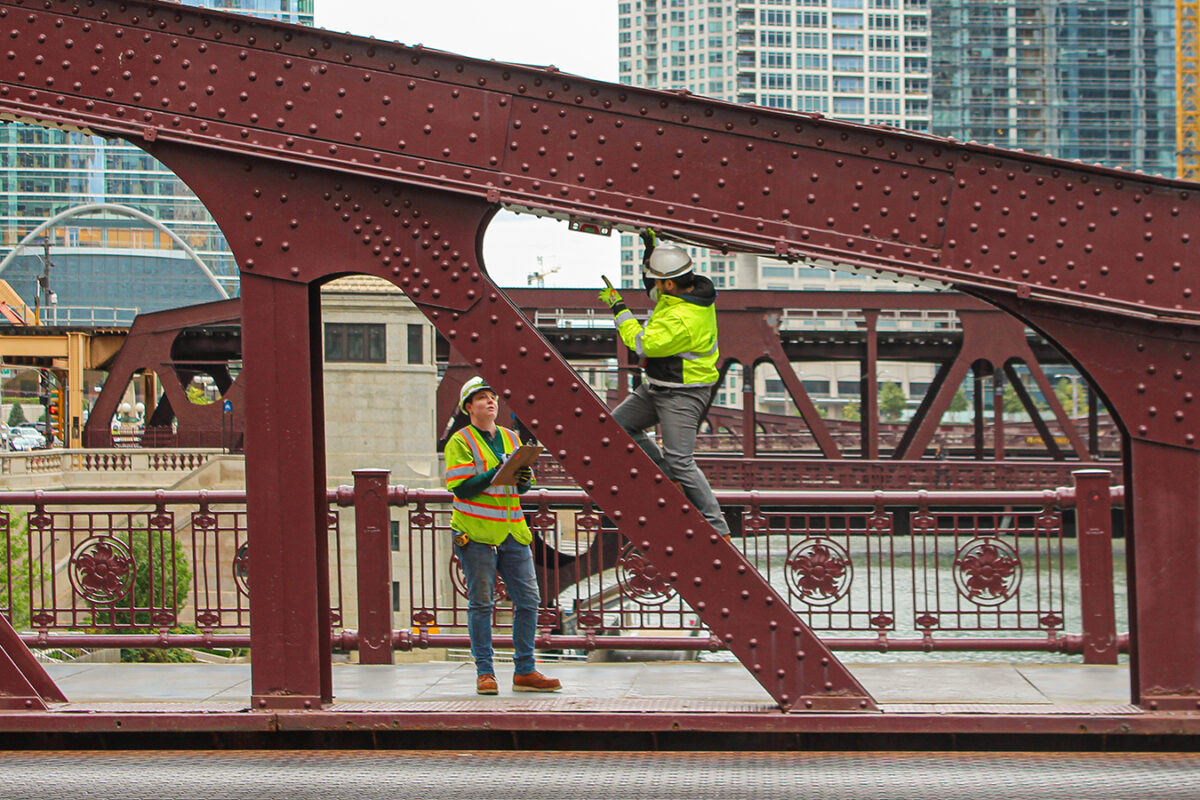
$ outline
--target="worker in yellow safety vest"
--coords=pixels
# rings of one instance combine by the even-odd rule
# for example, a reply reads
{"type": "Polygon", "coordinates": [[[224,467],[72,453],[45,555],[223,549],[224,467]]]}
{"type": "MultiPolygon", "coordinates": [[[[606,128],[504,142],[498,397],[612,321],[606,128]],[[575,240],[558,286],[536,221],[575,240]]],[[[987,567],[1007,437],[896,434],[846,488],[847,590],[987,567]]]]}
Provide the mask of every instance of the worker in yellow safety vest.
{"type": "Polygon", "coordinates": [[[452,435],[445,446],[446,486],[454,495],[451,523],[454,551],[465,574],[468,598],[468,633],[477,671],[477,694],[498,694],[493,661],[492,632],[495,580],[499,574],[513,603],[514,691],[551,692],[561,689],[560,681],[544,676],[535,669],[534,648],[540,595],[531,550],[532,536],[521,509],[519,495],[529,490],[534,480],[531,467],[523,467],[516,472],[516,485],[495,485],[491,483],[509,456],[521,445],[515,432],[497,425],[498,396],[480,376],[466,381],[460,393],[460,406],[471,422],[452,435]]]}
{"type": "Polygon", "coordinates": [[[694,458],[695,440],[720,377],[717,317],[715,309],[716,291],[711,280],[695,272],[692,260],[684,248],[673,245],[658,245],[653,230],[642,234],[646,249],[642,267],[643,281],[655,305],[644,325],[636,319],[612,285],[600,291],[600,300],[611,307],[620,339],[641,358],[643,381],[611,414],[655,462],[668,478],[677,482],[693,505],[721,535],[728,537],[731,531],[709,484],[694,458]],[[661,427],[663,445],[661,449],[645,433],[656,424],[661,427]]]}

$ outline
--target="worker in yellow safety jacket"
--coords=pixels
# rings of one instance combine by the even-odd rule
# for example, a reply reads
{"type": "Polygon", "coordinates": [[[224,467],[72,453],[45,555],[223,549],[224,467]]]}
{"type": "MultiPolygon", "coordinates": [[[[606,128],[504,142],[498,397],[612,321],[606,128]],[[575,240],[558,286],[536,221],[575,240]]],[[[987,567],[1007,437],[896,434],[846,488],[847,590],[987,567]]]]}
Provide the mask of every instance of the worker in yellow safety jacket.
{"type": "Polygon", "coordinates": [[[717,365],[720,357],[715,306],[716,291],[710,279],[695,273],[692,259],[684,248],[672,245],[658,245],[652,230],[642,234],[647,250],[642,266],[643,280],[655,305],[644,325],[635,318],[617,291],[610,286],[600,291],[600,300],[612,309],[619,337],[641,358],[643,381],[612,413],[613,418],[628,431],[670,480],[677,481],[695,508],[725,537],[731,532],[709,484],[693,457],[696,437],[720,377],[717,365]],[[661,449],[645,433],[656,424],[661,427],[663,445],[661,449]]]}
{"type": "Polygon", "coordinates": [[[469,417],[471,423],[454,433],[445,445],[446,486],[454,495],[451,523],[454,551],[466,579],[468,602],[468,633],[477,670],[477,694],[498,694],[493,662],[492,627],[495,577],[500,576],[513,603],[514,691],[552,692],[561,689],[560,681],[544,676],[535,669],[534,646],[540,595],[530,546],[532,536],[521,509],[519,495],[529,490],[534,480],[531,467],[523,467],[516,472],[516,485],[495,485],[491,483],[509,456],[521,445],[515,432],[497,425],[498,396],[482,378],[475,377],[465,383],[460,393],[460,406],[469,417]]]}

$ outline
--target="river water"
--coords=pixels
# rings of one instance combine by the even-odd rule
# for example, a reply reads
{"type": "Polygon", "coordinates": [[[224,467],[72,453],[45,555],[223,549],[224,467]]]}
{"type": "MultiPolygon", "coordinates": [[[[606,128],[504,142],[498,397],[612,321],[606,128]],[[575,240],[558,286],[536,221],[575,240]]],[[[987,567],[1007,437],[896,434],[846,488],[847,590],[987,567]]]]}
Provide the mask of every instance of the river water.
{"type": "MultiPolygon", "coordinates": [[[[1080,577],[1076,539],[1063,539],[1060,548],[1057,540],[1028,537],[1008,540],[1020,551],[1019,577],[1008,579],[1007,599],[986,596],[989,605],[979,605],[963,598],[964,578],[953,567],[958,545],[949,537],[897,537],[895,542],[859,536],[846,540],[854,575],[845,594],[824,607],[793,600],[793,605],[821,636],[873,638],[870,620],[883,612],[895,621],[888,638],[911,639],[923,635],[915,620],[926,614],[938,617],[940,624],[932,630],[936,639],[965,638],[1040,638],[1046,634],[1038,619],[1048,613],[1059,614],[1064,621],[1057,630],[1074,635],[1082,632],[1080,613],[1080,577]],[[977,630],[953,630],[957,627],[977,630]]],[[[1082,656],[1040,652],[875,652],[845,651],[844,660],[858,662],[956,661],[994,661],[1045,663],[1082,663],[1082,656]]],[[[786,567],[789,547],[785,537],[770,536],[746,541],[743,550],[784,596],[797,596],[794,573],[786,567]]],[[[1124,539],[1114,540],[1114,598],[1118,633],[1128,632],[1124,539]]],[[[700,660],[734,660],[728,652],[701,654],[700,660]]],[[[816,596],[821,602],[832,598],[816,596]]]]}

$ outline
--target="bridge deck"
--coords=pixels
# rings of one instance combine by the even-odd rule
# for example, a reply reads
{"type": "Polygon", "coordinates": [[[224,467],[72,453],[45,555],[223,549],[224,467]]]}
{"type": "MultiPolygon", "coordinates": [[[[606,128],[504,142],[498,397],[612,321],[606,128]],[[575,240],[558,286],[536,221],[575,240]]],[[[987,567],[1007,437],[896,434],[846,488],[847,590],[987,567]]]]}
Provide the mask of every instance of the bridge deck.
{"type": "Polygon", "coordinates": [[[108,747],[114,734],[137,746],[167,747],[190,736],[251,734],[276,741],[317,736],[323,746],[364,736],[391,735],[396,746],[522,749],[592,740],[612,749],[658,749],[665,738],[691,748],[749,747],[756,749],[829,748],[830,736],[887,746],[902,743],[942,749],[968,746],[972,736],[992,747],[1037,748],[1057,737],[1090,739],[1095,747],[1110,747],[1114,738],[1140,741],[1140,747],[1178,747],[1200,735],[1200,714],[1150,712],[1129,704],[1128,667],[1013,663],[857,663],[851,669],[881,705],[879,713],[814,711],[784,714],[740,664],[680,662],[546,665],[545,671],[563,679],[565,691],[551,695],[513,694],[507,685],[511,667],[501,666],[498,697],[475,696],[473,665],[457,662],[431,662],[383,666],[335,665],[333,672],[336,701],[317,711],[265,711],[250,707],[250,665],[100,664],[50,665],[49,672],[71,701],[44,712],[0,711],[0,746],[13,747],[68,741],[84,747],[87,735],[99,735],[108,747]],[[29,733],[48,735],[29,740],[29,733]]]}
{"type": "MultiPolygon", "coordinates": [[[[481,697],[474,692],[474,665],[462,662],[433,661],[380,666],[338,663],[333,670],[335,701],[329,710],[453,708],[500,709],[512,712],[554,706],[579,710],[672,710],[720,709],[777,713],[773,700],[740,664],[684,661],[618,663],[551,663],[539,668],[563,680],[564,691],[550,695],[514,694],[508,686],[512,665],[498,664],[499,696],[481,697]]],[[[943,711],[946,704],[961,708],[1042,707],[1048,712],[1060,706],[1130,710],[1128,666],[980,662],[850,663],[853,672],[879,702],[892,709],[943,711]]],[[[199,709],[249,709],[250,664],[84,664],[48,665],[48,671],[71,702],[55,707],[58,712],[127,708],[152,708],[167,704],[184,704],[199,709]]]]}

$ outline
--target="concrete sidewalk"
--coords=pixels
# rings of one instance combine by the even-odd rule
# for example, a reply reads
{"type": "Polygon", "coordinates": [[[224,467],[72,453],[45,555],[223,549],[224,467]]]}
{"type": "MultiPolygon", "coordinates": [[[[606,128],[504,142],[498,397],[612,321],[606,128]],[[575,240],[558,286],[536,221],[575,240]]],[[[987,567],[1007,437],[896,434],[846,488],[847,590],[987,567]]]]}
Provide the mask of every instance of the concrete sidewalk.
{"type": "MultiPolygon", "coordinates": [[[[1044,706],[1042,713],[1053,713],[1052,706],[1123,706],[1131,700],[1128,666],[1093,666],[1072,664],[972,663],[885,664],[849,662],[848,668],[880,704],[955,705],[967,711],[999,706],[1044,706]]],[[[565,689],[552,697],[585,709],[590,703],[610,707],[614,700],[622,705],[685,709],[708,703],[744,704],[748,710],[774,706],[772,699],[739,663],[669,662],[625,663],[551,663],[538,668],[562,680],[565,689]]],[[[248,706],[251,694],[249,664],[49,664],[46,669],[69,699],[70,704],[186,703],[228,708],[248,706]]],[[[380,666],[340,664],[333,667],[335,703],[441,703],[468,700],[518,707],[544,695],[513,694],[510,687],[511,665],[499,664],[500,695],[483,699],[474,693],[474,665],[462,662],[427,662],[380,666]]]]}

